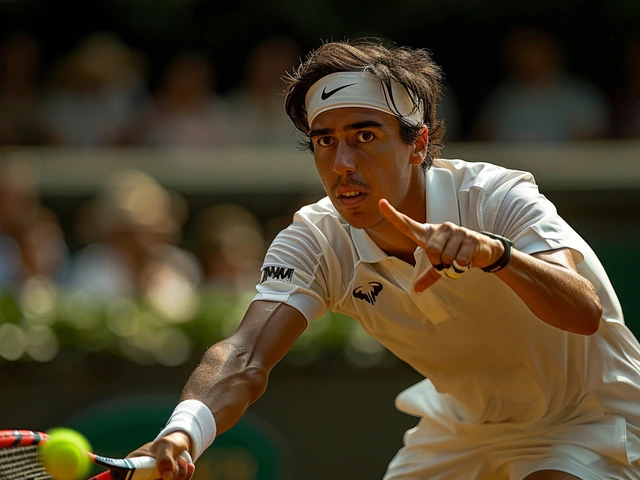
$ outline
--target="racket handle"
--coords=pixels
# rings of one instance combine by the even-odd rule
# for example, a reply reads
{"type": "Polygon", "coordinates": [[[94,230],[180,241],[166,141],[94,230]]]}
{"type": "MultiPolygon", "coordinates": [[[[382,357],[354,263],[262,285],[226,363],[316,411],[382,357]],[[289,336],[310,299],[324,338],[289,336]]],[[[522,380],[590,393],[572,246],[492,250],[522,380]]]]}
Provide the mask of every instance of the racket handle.
{"type": "MultiPolygon", "coordinates": [[[[132,457],[124,459],[117,459],[102,457],[96,455],[93,461],[97,464],[105,467],[115,472],[122,472],[120,476],[115,477],[129,480],[156,480],[161,478],[156,466],[156,462],[155,458],[147,456],[132,457]]],[[[185,459],[189,465],[193,463],[191,456],[187,451],[183,451],[179,456],[185,459]]],[[[93,477],[89,480],[104,480],[101,473],[98,477],[93,477]]]]}
{"type": "Polygon", "coordinates": [[[131,477],[131,480],[156,480],[161,478],[156,466],[156,460],[152,457],[140,456],[142,457],[133,457],[129,458],[135,469],[131,477]]]}

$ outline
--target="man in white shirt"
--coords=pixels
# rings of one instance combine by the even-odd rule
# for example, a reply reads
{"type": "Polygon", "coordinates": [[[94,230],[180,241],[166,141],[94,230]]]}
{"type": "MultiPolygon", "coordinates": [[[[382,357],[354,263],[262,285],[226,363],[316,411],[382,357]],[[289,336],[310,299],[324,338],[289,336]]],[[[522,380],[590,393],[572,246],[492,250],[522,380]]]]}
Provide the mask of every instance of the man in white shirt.
{"type": "Polygon", "coordinates": [[[133,453],[155,455],[164,479],[186,480],[195,468],[177,456],[186,449],[196,460],[220,432],[230,429],[266,388],[269,373],[310,323],[328,309],[350,315],[391,351],[426,377],[397,397],[398,408],[421,419],[405,436],[405,445],[390,464],[384,480],[417,479],[539,480],[544,479],[640,479],[640,345],[624,324],[620,306],[604,270],[590,247],[559,217],[553,205],[539,193],[531,175],[488,164],[438,158],[444,129],[434,110],[440,91],[440,71],[425,50],[393,49],[368,42],[330,42],[317,49],[288,77],[284,107],[297,128],[307,135],[327,197],[298,211],[292,224],[278,235],[267,252],[257,293],[235,335],[209,348],[187,383],[173,415],[156,440],[133,453]]]}

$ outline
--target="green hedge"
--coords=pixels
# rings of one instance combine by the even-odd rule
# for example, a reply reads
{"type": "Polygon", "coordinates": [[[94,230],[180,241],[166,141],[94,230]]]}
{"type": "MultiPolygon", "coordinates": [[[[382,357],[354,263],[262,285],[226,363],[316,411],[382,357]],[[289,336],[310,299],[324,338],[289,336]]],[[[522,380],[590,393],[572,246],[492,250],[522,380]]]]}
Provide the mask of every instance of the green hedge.
{"type": "MultiPolygon", "coordinates": [[[[123,298],[106,301],[79,291],[69,291],[41,279],[34,278],[23,285],[19,291],[0,291],[0,362],[30,361],[49,362],[71,355],[75,358],[107,355],[143,365],[178,366],[199,358],[207,347],[234,333],[254,293],[234,294],[211,288],[190,292],[173,297],[174,292],[157,294],[155,298],[123,298]]],[[[361,367],[393,365],[394,359],[377,341],[366,334],[357,322],[346,316],[327,312],[322,318],[312,322],[284,360],[295,366],[307,366],[331,358],[361,367]]],[[[627,243],[619,242],[614,246],[608,243],[596,243],[596,250],[609,274],[622,304],[626,323],[636,335],[640,335],[640,290],[634,274],[640,269],[640,257],[634,254],[639,244],[634,239],[627,243]]]]}
{"type": "MultiPolygon", "coordinates": [[[[29,361],[50,362],[70,354],[76,356],[110,355],[143,365],[179,366],[201,356],[207,347],[233,333],[241,320],[254,292],[234,295],[211,289],[203,289],[193,294],[185,308],[170,310],[147,298],[121,298],[105,301],[83,292],[66,290],[43,280],[33,280],[17,293],[6,291],[0,293],[0,361],[29,361]]],[[[322,318],[314,321],[296,343],[285,360],[291,364],[302,366],[311,364],[329,356],[338,357],[358,366],[376,366],[388,359],[387,351],[364,331],[357,322],[346,316],[327,312],[322,318]]]]}

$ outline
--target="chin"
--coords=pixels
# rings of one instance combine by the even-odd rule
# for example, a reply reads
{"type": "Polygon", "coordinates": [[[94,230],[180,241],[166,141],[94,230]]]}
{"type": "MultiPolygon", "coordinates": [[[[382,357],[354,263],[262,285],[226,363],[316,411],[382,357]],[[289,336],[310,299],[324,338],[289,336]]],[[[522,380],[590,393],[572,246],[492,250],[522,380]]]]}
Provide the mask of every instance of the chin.
{"type": "Polygon", "coordinates": [[[369,229],[379,224],[383,219],[379,218],[374,218],[361,212],[359,212],[348,214],[348,212],[341,212],[342,218],[352,227],[358,229],[369,229]]]}
{"type": "Polygon", "coordinates": [[[377,206],[373,207],[367,203],[363,203],[355,207],[349,207],[345,206],[338,200],[331,198],[333,204],[340,216],[351,226],[358,229],[367,229],[377,225],[380,221],[384,219],[377,206]]]}

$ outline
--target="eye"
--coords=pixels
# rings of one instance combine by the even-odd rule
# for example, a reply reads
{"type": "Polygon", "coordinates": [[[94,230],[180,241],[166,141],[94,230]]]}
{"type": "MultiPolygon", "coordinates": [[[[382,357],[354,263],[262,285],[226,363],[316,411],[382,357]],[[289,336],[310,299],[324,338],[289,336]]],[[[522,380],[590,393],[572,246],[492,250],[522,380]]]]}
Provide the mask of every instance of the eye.
{"type": "Polygon", "coordinates": [[[318,137],[315,141],[319,146],[326,147],[332,145],[333,141],[334,140],[330,137],[326,136],[322,137],[318,137]]]}
{"type": "Polygon", "coordinates": [[[356,136],[356,140],[363,143],[367,143],[370,142],[375,139],[375,135],[371,132],[366,131],[362,132],[359,132],[356,136]]]}

